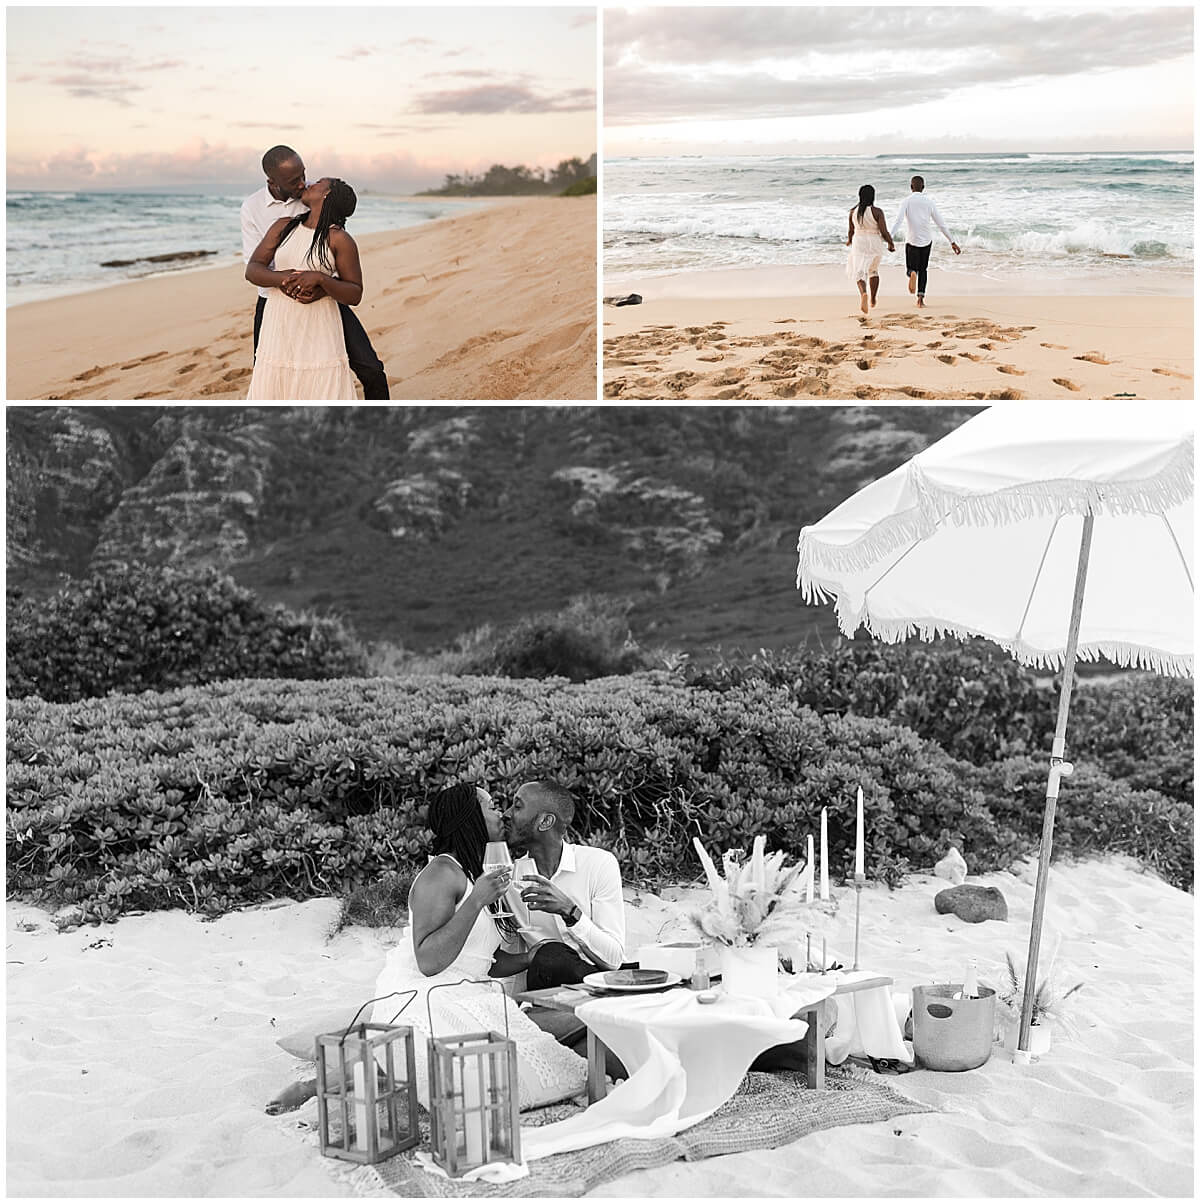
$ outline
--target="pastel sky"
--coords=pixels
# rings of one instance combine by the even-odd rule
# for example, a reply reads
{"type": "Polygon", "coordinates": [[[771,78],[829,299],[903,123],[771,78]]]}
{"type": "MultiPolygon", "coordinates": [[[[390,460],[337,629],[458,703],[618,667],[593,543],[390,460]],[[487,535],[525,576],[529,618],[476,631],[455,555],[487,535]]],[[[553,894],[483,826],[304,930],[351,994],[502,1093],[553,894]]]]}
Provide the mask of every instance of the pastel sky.
{"type": "Polygon", "coordinates": [[[262,183],[261,155],[277,142],[296,147],[312,175],[341,175],[357,187],[399,193],[440,184],[445,174],[485,169],[492,164],[546,166],[596,151],[596,10],[587,7],[355,8],[327,7],[8,7],[7,12],[8,188],[171,188],[209,192],[244,191],[262,183]]]}
{"type": "Polygon", "coordinates": [[[604,153],[611,156],[700,153],[801,153],[864,154],[941,151],[1191,150],[1193,143],[1193,19],[1191,7],[1044,7],[1036,9],[964,7],[723,7],[686,9],[642,6],[604,11],[604,153]]]}

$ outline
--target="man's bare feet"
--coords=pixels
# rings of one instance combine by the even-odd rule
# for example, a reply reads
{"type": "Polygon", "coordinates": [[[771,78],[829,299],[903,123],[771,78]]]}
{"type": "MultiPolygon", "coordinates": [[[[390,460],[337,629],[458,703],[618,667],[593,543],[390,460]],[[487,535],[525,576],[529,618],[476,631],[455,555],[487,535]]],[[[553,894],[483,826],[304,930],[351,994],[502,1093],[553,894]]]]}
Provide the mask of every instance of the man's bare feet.
{"type": "Polygon", "coordinates": [[[925,303],[923,297],[919,296],[918,297],[915,305],[919,308],[925,308],[925,303]]]}
{"type": "Polygon", "coordinates": [[[869,307],[868,298],[865,292],[860,295],[860,308],[862,313],[866,315],[869,311],[869,307]]]}
{"type": "Polygon", "coordinates": [[[311,1079],[290,1084],[273,1099],[267,1103],[265,1110],[268,1115],[277,1115],[296,1110],[316,1094],[316,1079],[311,1079]]]}
{"type": "Polygon", "coordinates": [[[917,273],[911,271],[908,276],[908,288],[911,293],[915,293],[917,284],[917,273]]]}

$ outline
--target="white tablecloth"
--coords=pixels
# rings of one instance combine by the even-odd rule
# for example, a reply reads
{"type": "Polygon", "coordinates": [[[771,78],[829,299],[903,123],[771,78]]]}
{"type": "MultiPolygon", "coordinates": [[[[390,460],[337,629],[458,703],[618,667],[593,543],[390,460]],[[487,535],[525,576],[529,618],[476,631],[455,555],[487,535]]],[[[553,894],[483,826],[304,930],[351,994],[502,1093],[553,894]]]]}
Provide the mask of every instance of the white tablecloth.
{"type": "Polygon", "coordinates": [[[700,1005],[696,993],[683,988],[646,996],[600,997],[580,1005],[575,1013],[621,1060],[631,1076],[580,1116],[539,1128],[521,1128],[522,1154],[527,1161],[628,1136],[646,1138],[671,1135],[710,1116],[735,1093],[754,1057],[775,1045],[800,1040],[808,1031],[806,1022],[790,1018],[799,1009],[828,997],[837,985],[832,975],[780,981],[783,988],[773,1000],[721,995],[716,1004],[700,1005]]]}
{"type": "MultiPolygon", "coordinates": [[[[827,1025],[826,1062],[839,1066],[849,1055],[912,1062],[912,1056],[903,1039],[901,1027],[897,1019],[891,987],[882,986],[830,997],[822,1008],[822,1021],[827,1025]],[[828,1025],[835,1022],[833,1032],[828,1032],[828,1025]]],[[[878,977],[870,971],[831,971],[824,974],[797,975],[796,980],[799,984],[832,980],[834,987],[840,984],[878,977]]]]}

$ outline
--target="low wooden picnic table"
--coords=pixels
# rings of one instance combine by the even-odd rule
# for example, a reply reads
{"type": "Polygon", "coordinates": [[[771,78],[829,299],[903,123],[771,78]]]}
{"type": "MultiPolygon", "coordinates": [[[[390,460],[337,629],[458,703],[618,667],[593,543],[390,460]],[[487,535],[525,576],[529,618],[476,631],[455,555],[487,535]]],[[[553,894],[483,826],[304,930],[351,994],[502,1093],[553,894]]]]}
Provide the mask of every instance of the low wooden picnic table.
{"type": "MultiPolygon", "coordinates": [[[[809,1025],[804,1039],[806,1071],[809,1088],[823,1091],[825,1079],[825,1026],[817,1022],[822,999],[798,1009],[793,1018],[805,1019],[809,1025]]],[[[568,985],[518,993],[517,1000],[553,1010],[574,1014],[579,1005],[598,997],[581,986],[568,985]]],[[[606,1047],[589,1027],[587,1031],[588,1099],[590,1104],[604,1097],[607,1090],[606,1061],[606,1047]]],[[[893,979],[881,976],[838,984],[831,995],[844,995],[863,990],[893,986],[893,979]]],[[[630,997],[640,997],[640,992],[630,997]]]]}

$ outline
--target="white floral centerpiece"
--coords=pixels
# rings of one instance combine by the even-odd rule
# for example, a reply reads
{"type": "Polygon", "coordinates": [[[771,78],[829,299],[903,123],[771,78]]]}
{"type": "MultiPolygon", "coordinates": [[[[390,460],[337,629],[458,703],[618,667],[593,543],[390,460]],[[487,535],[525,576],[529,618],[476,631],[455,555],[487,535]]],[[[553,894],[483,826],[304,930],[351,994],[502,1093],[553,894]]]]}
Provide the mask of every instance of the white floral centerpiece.
{"type": "Polygon", "coordinates": [[[787,921],[795,920],[809,869],[799,863],[789,868],[784,866],[785,852],[767,854],[765,850],[765,836],[755,837],[750,860],[743,863],[741,849],[723,853],[721,873],[697,836],[693,842],[705,871],[710,897],[704,905],[693,910],[690,918],[700,932],[720,944],[733,947],[751,947],[765,940],[789,936],[787,921]]]}
{"type": "MultiPolygon", "coordinates": [[[[1036,985],[1031,1012],[1031,1052],[1045,1052],[1049,1047],[1049,1029],[1057,1024],[1070,1036],[1077,1036],[1077,1028],[1071,1014],[1073,1003],[1067,1003],[1084,985],[1083,980],[1067,987],[1055,971],[1057,943],[1046,973],[1036,985]]],[[[1004,967],[995,975],[998,982],[997,997],[1008,1032],[1005,1043],[1010,1049],[1016,1047],[1025,986],[1023,973],[1018,969],[1013,954],[1006,951],[1004,967]]]]}
{"type": "Polygon", "coordinates": [[[778,948],[771,942],[787,938],[794,930],[810,868],[799,864],[786,868],[782,851],[766,854],[764,835],[754,839],[750,860],[743,862],[740,849],[725,852],[720,872],[697,836],[693,842],[705,871],[710,897],[703,905],[692,910],[689,917],[697,930],[705,937],[722,947],[722,972],[726,993],[754,995],[773,994],[777,987],[778,948]]]}

